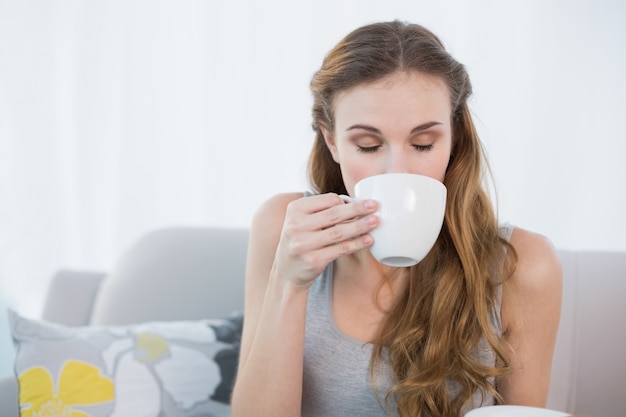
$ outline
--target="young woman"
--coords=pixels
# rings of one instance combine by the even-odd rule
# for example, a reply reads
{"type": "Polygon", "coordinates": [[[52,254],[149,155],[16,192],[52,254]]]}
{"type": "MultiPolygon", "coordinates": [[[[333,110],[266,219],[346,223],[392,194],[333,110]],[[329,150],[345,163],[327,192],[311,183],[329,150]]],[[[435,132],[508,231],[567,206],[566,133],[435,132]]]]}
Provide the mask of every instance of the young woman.
{"type": "Polygon", "coordinates": [[[232,416],[432,416],[459,416],[473,408],[496,403],[545,406],[561,302],[561,268],[552,246],[545,237],[512,226],[499,224],[483,185],[484,165],[482,150],[466,103],[472,89],[465,68],[447,53],[438,38],[422,26],[394,21],[367,25],[352,32],[329,53],[310,84],[314,97],[313,122],[316,138],[310,159],[310,178],[314,192],[276,195],[260,207],[253,222],[247,268],[245,319],[238,375],[232,398],[232,416]],[[337,194],[352,194],[355,183],[364,177],[389,172],[406,172],[430,176],[444,183],[449,191],[444,224],[435,246],[423,261],[410,268],[391,268],[377,262],[367,250],[373,241],[369,232],[378,226],[377,201],[344,202],[337,194]]]}

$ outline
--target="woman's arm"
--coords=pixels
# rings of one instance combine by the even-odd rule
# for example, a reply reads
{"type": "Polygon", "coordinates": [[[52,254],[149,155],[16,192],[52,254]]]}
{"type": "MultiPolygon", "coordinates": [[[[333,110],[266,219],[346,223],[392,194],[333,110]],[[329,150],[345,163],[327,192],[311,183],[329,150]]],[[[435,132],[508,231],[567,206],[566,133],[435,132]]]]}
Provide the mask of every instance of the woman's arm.
{"type": "Polygon", "coordinates": [[[245,316],[237,378],[232,397],[232,416],[263,417],[299,416],[301,411],[304,335],[308,288],[330,262],[342,255],[354,252],[370,245],[372,240],[367,234],[377,223],[367,223],[367,215],[376,211],[376,205],[363,202],[346,204],[336,195],[330,194],[301,198],[303,194],[284,194],[272,198],[259,209],[252,223],[246,273],[245,316]],[[347,222],[360,216],[361,220],[347,222]]]}
{"type": "Polygon", "coordinates": [[[560,262],[553,246],[545,237],[520,229],[515,229],[510,241],[518,256],[518,261],[516,271],[503,292],[502,307],[502,316],[504,337],[510,348],[509,357],[513,373],[499,381],[498,388],[506,404],[512,404],[545,407],[548,393],[553,355],[560,317],[562,292],[562,272],[560,262]]]}
{"type": "Polygon", "coordinates": [[[287,205],[301,195],[280,195],[266,202],[257,212],[251,226],[246,272],[245,303],[245,315],[237,378],[232,397],[232,416],[239,416],[257,415],[255,410],[267,410],[274,406],[284,410],[299,410],[301,393],[301,384],[283,385],[284,381],[297,381],[302,378],[301,365],[302,360],[303,340],[300,336],[304,328],[304,317],[306,305],[306,292],[285,294],[288,303],[282,303],[279,289],[275,286],[268,288],[270,274],[281,232],[287,205]],[[257,345],[265,345],[266,352],[260,352],[255,356],[266,356],[267,360],[251,358],[251,365],[247,367],[252,343],[255,337],[257,345]],[[273,395],[263,395],[268,388],[278,391],[273,395]],[[282,398],[277,402],[272,404],[263,404],[264,401],[274,401],[274,397],[282,398]],[[281,364],[274,364],[276,354],[283,359],[281,364]],[[275,309],[267,308],[262,312],[265,301],[275,309]],[[286,333],[292,327],[291,334],[286,333]],[[282,324],[281,320],[289,321],[282,324]]]}

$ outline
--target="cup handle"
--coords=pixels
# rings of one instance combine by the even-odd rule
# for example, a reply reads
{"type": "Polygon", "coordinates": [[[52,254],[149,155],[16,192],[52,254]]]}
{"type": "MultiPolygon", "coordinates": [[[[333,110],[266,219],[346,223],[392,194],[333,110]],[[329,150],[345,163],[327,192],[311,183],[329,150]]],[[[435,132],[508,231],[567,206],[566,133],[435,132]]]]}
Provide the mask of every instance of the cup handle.
{"type": "Polygon", "coordinates": [[[351,203],[356,201],[355,199],[347,195],[340,194],[339,197],[346,203],[351,203]]]}

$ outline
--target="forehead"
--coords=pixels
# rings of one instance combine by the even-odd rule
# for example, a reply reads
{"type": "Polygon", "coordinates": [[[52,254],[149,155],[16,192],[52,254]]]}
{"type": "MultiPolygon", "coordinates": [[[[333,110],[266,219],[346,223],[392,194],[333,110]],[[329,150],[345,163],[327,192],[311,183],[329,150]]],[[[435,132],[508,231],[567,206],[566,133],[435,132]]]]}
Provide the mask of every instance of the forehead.
{"type": "Polygon", "coordinates": [[[398,120],[411,119],[410,123],[436,120],[441,122],[448,121],[451,113],[451,102],[448,87],[440,77],[415,71],[408,72],[398,72],[370,83],[359,84],[338,94],[334,102],[334,114],[336,124],[359,122],[397,123],[398,120]]]}

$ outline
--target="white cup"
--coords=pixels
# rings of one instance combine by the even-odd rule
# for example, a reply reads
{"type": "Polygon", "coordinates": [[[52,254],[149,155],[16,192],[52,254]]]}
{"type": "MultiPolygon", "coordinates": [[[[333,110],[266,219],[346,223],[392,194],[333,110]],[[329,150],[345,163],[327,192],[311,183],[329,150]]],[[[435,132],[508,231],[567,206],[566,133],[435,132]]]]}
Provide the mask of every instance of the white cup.
{"type": "Polygon", "coordinates": [[[445,210],[447,189],[441,182],[427,176],[404,173],[389,173],[364,178],[355,185],[354,193],[357,200],[372,199],[379,202],[379,209],[376,213],[380,220],[379,226],[371,232],[374,242],[369,250],[380,263],[397,267],[407,267],[419,263],[430,251],[439,235],[442,226],[445,210]]]}

